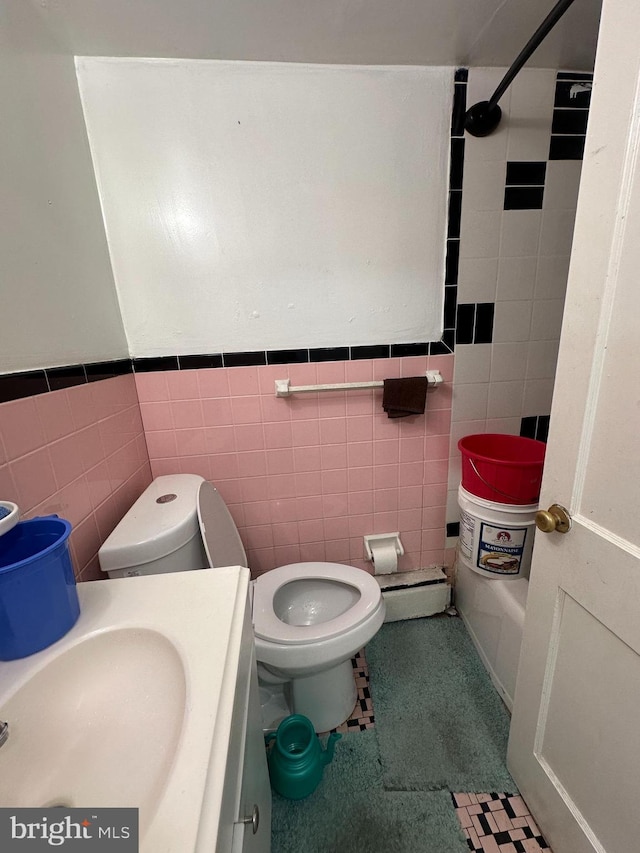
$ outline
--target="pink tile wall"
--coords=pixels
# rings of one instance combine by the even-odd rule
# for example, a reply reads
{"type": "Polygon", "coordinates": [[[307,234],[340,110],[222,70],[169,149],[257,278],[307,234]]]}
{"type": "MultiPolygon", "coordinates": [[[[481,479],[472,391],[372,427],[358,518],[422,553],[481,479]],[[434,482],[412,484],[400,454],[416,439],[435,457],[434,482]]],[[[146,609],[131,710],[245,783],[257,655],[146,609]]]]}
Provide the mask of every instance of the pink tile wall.
{"type": "Polygon", "coordinates": [[[199,474],[216,484],[237,522],[254,575],[291,561],[322,560],[350,563],[371,571],[371,564],[363,560],[363,534],[400,531],[406,552],[399,562],[403,571],[443,563],[451,407],[451,386],[454,356],[442,356],[293,365],[145,373],[135,375],[153,476],[178,472],[199,474]],[[274,380],[289,377],[293,385],[358,381],[423,374],[426,369],[440,369],[446,384],[428,392],[426,416],[390,420],[381,408],[382,391],[330,392],[275,398],[274,380]]]}
{"type": "Polygon", "coordinates": [[[151,479],[151,475],[133,375],[127,375],[0,404],[0,497],[19,504],[24,518],[54,513],[70,521],[74,528],[70,538],[72,559],[78,580],[90,580],[102,577],[97,560],[97,551],[104,540],[151,479]]]}

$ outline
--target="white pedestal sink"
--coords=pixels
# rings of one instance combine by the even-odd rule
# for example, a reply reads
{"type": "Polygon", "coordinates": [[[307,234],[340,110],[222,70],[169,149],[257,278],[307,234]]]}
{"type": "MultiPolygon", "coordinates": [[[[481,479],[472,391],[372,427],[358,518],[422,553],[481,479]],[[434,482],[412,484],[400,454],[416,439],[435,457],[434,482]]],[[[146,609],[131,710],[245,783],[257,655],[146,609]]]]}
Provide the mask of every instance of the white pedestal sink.
{"type": "Polygon", "coordinates": [[[138,807],[140,822],[140,850],[145,853],[239,850],[269,851],[270,795],[259,717],[252,632],[247,607],[248,570],[227,568],[119,579],[79,585],[81,619],[67,635],[48,649],[21,660],[0,664],[0,720],[9,722],[9,738],[0,749],[0,806],[138,807]],[[254,804],[260,807],[260,827],[255,836],[242,819],[251,816],[254,804]]]}

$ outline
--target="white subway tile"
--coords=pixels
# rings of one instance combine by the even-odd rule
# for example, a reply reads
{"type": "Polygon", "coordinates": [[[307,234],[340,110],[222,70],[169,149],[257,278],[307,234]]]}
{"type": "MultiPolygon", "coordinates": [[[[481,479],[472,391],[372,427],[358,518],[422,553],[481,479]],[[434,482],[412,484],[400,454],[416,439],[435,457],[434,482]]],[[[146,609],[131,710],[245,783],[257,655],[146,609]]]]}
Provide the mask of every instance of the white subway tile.
{"type": "Polygon", "coordinates": [[[558,210],[576,210],[582,165],[582,160],[552,160],[547,163],[543,204],[543,209],[558,210]]]}
{"type": "Polygon", "coordinates": [[[533,304],[533,310],[531,324],[530,340],[535,341],[557,341],[560,337],[564,308],[564,299],[551,299],[549,300],[536,300],[533,304]]]}
{"type": "Polygon", "coordinates": [[[498,258],[460,258],[458,277],[458,302],[495,302],[498,270],[498,258]]]}
{"type": "Polygon", "coordinates": [[[498,274],[496,296],[497,301],[528,300],[532,299],[534,292],[536,279],[537,259],[536,255],[526,257],[504,257],[499,259],[498,266],[498,274]]]}
{"type": "Polygon", "coordinates": [[[508,128],[509,132],[506,158],[510,161],[544,161],[548,159],[555,88],[555,71],[544,69],[523,69],[512,83],[509,123],[508,128]]]}
{"type": "Polygon", "coordinates": [[[514,380],[523,380],[526,375],[528,352],[528,345],[526,341],[512,343],[493,343],[492,348],[491,382],[500,382],[514,380]]]}
{"type": "Polygon", "coordinates": [[[454,384],[452,406],[452,422],[485,419],[487,410],[488,392],[489,387],[488,383],[475,383],[471,384],[454,384]]]}
{"type": "Polygon", "coordinates": [[[526,379],[554,379],[555,375],[559,346],[559,342],[543,340],[545,341],[530,341],[528,345],[528,353],[526,373],[526,379]]]}
{"type": "Polygon", "coordinates": [[[540,255],[570,255],[575,221],[575,210],[556,210],[544,209],[542,215],[542,223],[540,235],[540,255]]]}
{"type": "Polygon", "coordinates": [[[503,212],[500,247],[500,257],[519,257],[532,256],[538,254],[538,248],[542,218],[541,210],[508,210],[503,212]]]}
{"type": "Polygon", "coordinates": [[[493,382],[490,384],[488,401],[487,414],[487,418],[500,418],[517,417],[521,415],[524,381],[507,381],[505,382],[493,382]]]}
{"type": "Polygon", "coordinates": [[[493,337],[493,343],[503,343],[523,341],[529,340],[531,323],[532,303],[527,301],[496,302],[494,322],[493,337]]]}
{"type": "Polygon", "coordinates": [[[487,419],[487,432],[494,433],[514,435],[519,435],[521,423],[521,419],[518,415],[517,417],[501,418],[495,418],[487,419]]]}
{"type": "Polygon", "coordinates": [[[460,258],[496,258],[499,252],[502,211],[473,211],[466,209],[462,211],[461,226],[460,258]]]}
{"type": "Polygon", "coordinates": [[[463,190],[463,211],[503,211],[506,176],[506,161],[497,161],[485,163],[472,162],[464,169],[463,190]]]}
{"type": "Polygon", "coordinates": [[[542,415],[546,415],[550,413],[553,394],[554,383],[552,379],[533,379],[525,381],[525,386],[523,400],[522,417],[528,417],[542,415]]]}
{"type": "Polygon", "coordinates": [[[563,298],[566,292],[570,258],[569,256],[552,255],[548,256],[539,256],[536,274],[536,282],[534,294],[535,299],[563,298]]]}
{"type": "Polygon", "coordinates": [[[491,344],[473,344],[469,345],[456,345],[454,382],[463,384],[477,382],[489,382],[491,370],[491,344]]]}

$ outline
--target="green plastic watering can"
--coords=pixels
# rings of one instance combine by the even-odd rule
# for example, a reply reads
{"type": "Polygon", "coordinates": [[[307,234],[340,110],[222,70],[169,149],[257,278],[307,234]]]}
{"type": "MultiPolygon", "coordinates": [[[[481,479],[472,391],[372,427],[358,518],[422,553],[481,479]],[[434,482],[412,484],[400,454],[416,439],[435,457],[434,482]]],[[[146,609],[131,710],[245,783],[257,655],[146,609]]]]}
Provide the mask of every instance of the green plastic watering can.
{"type": "Polygon", "coordinates": [[[324,767],[332,761],[334,754],[335,742],[342,737],[339,733],[331,733],[324,750],[310,720],[302,715],[291,715],[283,720],[275,733],[268,734],[265,739],[267,743],[273,741],[268,757],[268,763],[271,782],[275,791],[285,798],[296,800],[305,798],[315,790],[322,778],[324,767]]]}

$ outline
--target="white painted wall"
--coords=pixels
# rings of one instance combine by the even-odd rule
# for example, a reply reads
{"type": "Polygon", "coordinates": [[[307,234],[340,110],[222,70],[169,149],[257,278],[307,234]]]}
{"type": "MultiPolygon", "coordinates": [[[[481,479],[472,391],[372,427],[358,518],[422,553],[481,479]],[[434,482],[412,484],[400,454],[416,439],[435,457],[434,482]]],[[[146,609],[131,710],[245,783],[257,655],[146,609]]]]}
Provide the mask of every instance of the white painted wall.
{"type": "Polygon", "coordinates": [[[2,259],[0,319],[0,373],[79,362],[90,362],[127,356],[127,346],[113,282],[72,57],[62,53],[30,5],[22,0],[0,0],[0,111],[3,129],[0,144],[0,255],[2,259]]]}
{"type": "Polygon", "coordinates": [[[77,60],[78,77],[111,252],[111,258],[132,356],[434,340],[441,335],[452,69],[298,65],[266,63],[123,60],[85,57],[77,60]]]}

